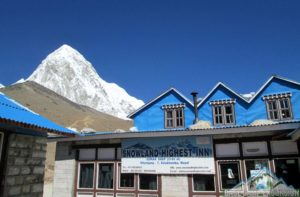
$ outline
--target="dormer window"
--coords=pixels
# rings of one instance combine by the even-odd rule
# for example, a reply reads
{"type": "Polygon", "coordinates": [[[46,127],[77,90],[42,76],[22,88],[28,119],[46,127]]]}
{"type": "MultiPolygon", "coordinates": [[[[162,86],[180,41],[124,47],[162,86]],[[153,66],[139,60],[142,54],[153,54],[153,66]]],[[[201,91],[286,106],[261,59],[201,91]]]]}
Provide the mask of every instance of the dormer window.
{"type": "Polygon", "coordinates": [[[184,127],[184,109],[185,105],[183,104],[176,104],[172,105],[165,105],[162,107],[164,111],[165,128],[180,128],[184,127]]]}
{"type": "Polygon", "coordinates": [[[292,114],[290,98],[291,97],[291,93],[281,93],[283,94],[278,94],[268,95],[263,97],[263,100],[265,100],[267,110],[268,114],[268,119],[273,120],[287,120],[292,119],[292,114]]]}
{"type": "Polygon", "coordinates": [[[230,125],[235,124],[235,117],[234,106],[235,100],[233,99],[227,99],[229,100],[224,100],[212,101],[209,103],[212,107],[213,115],[213,124],[216,125],[230,125]]]}

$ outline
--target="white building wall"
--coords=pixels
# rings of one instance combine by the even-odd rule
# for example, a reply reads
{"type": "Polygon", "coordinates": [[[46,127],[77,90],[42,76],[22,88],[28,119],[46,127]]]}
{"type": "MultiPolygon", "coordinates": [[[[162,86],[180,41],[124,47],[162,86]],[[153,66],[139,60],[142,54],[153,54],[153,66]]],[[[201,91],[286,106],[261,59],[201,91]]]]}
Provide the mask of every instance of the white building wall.
{"type": "Polygon", "coordinates": [[[162,181],[162,196],[165,197],[188,197],[189,193],[188,188],[188,177],[185,175],[164,175],[161,177],[162,181]]]}
{"type": "Polygon", "coordinates": [[[76,166],[75,157],[75,152],[70,150],[70,146],[66,141],[63,145],[62,143],[57,143],[56,152],[56,158],[54,171],[55,171],[54,175],[53,190],[53,197],[73,197],[74,195],[75,170],[76,166]]]}

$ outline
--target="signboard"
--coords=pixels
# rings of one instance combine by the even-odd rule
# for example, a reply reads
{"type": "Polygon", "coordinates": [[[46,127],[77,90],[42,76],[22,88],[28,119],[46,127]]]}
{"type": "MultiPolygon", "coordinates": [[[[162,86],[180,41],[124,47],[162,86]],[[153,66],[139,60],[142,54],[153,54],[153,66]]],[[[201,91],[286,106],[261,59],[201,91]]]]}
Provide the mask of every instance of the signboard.
{"type": "Polygon", "coordinates": [[[126,139],[122,141],[122,173],[137,173],[160,174],[215,174],[213,151],[212,138],[207,136],[203,137],[187,136],[183,137],[172,137],[150,138],[126,139]]]}

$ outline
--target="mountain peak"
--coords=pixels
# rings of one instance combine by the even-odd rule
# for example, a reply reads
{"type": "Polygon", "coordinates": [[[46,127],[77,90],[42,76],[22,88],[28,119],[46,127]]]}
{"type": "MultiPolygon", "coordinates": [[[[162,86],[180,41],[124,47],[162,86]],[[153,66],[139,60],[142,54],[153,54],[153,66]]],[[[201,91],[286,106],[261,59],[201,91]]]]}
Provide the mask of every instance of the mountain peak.
{"type": "Polygon", "coordinates": [[[60,47],[58,48],[61,49],[59,48],[64,49],[71,49],[75,50],[75,49],[71,47],[71,46],[67,44],[64,44],[60,47]]]}
{"type": "Polygon", "coordinates": [[[76,59],[82,61],[87,61],[81,53],[75,49],[70,46],[66,44],[64,44],[57,49],[48,55],[46,59],[59,59],[61,58],[65,60],[76,59]]]}
{"type": "Polygon", "coordinates": [[[124,89],[113,83],[109,83],[100,78],[100,77],[90,62],[85,59],[79,52],[68,45],[64,44],[46,57],[33,73],[30,76],[27,80],[35,82],[63,96],[76,103],[88,106],[102,112],[110,114],[124,119],[128,114],[144,104],[143,101],[137,99],[129,95],[124,89]]]}
{"type": "Polygon", "coordinates": [[[73,53],[78,54],[76,53],[80,54],[77,50],[66,44],[63,44],[63,45],[59,47],[59,48],[54,51],[55,52],[65,54],[75,54],[73,53]]]}

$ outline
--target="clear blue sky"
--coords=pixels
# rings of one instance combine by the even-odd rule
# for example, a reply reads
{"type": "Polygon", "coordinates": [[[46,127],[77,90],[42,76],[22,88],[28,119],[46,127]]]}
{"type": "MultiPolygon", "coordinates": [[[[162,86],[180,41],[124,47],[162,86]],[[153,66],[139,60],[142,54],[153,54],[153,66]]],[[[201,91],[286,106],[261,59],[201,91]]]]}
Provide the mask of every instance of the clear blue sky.
{"type": "Polygon", "coordinates": [[[0,83],[8,85],[22,78],[27,78],[47,55],[61,45],[65,43],[80,51],[94,66],[101,77],[107,81],[116,83],[127,90],[130,94],[147,102],[171,86],[176,88],[190,98],[189,93],[194,90],[198,91],[200,96],[204,96],[220,80],[241,94],[257,90],[272,74],[277,74],[300,82],[300,1],[292,0],[254,0],[248,1],[236,0],[205,1],[165,0],[106,0],[68,0],[62,1],[0,0],[0,83]]]}

